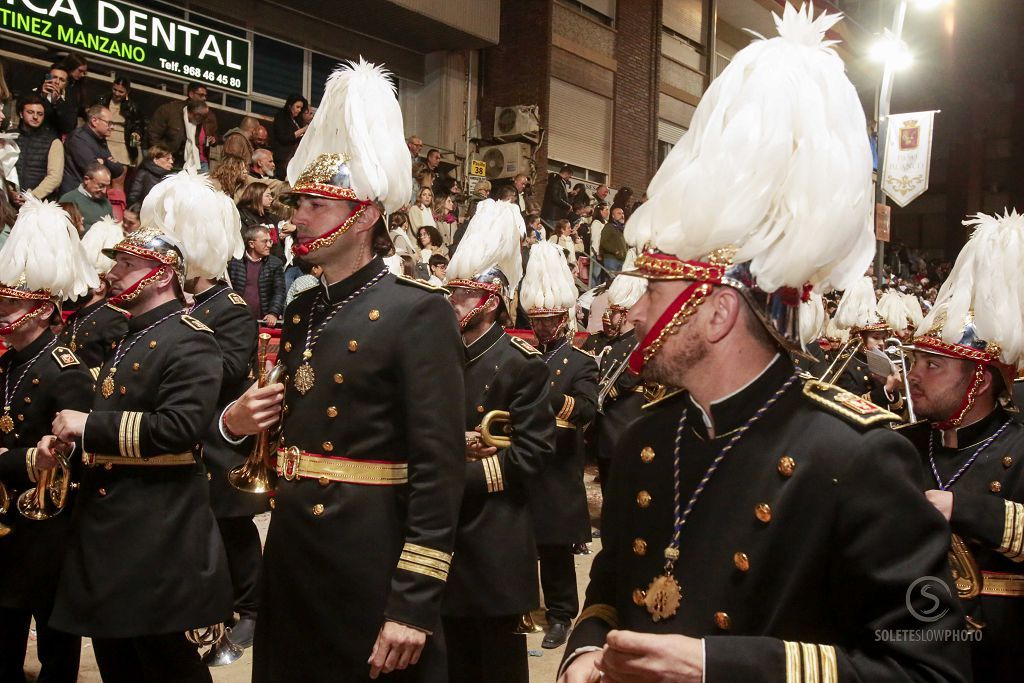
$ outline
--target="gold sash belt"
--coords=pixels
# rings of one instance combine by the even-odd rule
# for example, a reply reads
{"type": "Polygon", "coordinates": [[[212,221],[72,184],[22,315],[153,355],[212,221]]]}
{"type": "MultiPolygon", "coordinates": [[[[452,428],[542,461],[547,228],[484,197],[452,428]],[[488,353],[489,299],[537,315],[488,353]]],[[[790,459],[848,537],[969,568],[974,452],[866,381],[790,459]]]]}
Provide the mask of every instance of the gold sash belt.
{"type": "Polygon", "coordinates": [[[108,469],[114,466],[190,466],[196,464],[196,460],[191,452],[175,454],[165,454],[148,457],[129,457],[83,453],[83,463],[87,466],[104,466],[108,469]]]}
{"type": "Polygon", "coordinates": [[[366,461],[309,453],[294,446],[279,449],[276,468],[278,475],[289,481],[299,478],[321,479],[333,482],[380,486],[404,484],[408,481],[408,465],[404,462],[366,461]]]}
{"type": "Polygon", "coordinates": [[[1024,597],[1024,575],[994,572],[982,571],[982,584],[981,595],[1005,597],[1024,597]]]}

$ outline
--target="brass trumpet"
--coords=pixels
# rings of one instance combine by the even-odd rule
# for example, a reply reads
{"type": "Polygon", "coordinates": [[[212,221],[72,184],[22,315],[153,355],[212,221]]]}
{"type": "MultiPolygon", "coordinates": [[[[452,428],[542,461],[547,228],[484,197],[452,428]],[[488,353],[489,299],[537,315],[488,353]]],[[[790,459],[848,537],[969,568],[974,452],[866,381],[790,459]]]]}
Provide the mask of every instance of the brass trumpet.
{"type": "MultiPolygon", "coordinates": [[[[4,515],[8,512],[10,505],[10,496],[5,486],[0,481],[0,515],[4,515]]],[[[13,530],[10,526],[0,523],[0,538],[8,535],[13,530]]]]}
{"type": "Polygon", "coordinates": [[[952,534],[950,550],[948,554],[956,589],[959,598],[966,600],[975,598],[980,594],[982,587],[981,574],[977,564],[969,548],[959,535],[952,534]]]}
{"type": "Polygon", "coordinates": [[[486,446],[501,449],[511,447],[511,438],[512,428],[509,411],[493,410],[485,414],[477,430],[481,435],[481,439],[486,446]],[[501,433],[495,434],[496,429],[501,433]]]}
{"type": "Polygon", "coordinates": [[[199,648],[206,647],[211,647],[202,657],[203,663],[207,666],[221,666],[230,664],[243,656],[244,649],[232,642],[228,636],[228,630],[222,622],[203,628],[199,628],[186,631],[185,635],[188,642],[199,648]]]}
{"type": "Polygon", "coordinates": [[[62,512],[66,504],[69,491],[72,487],[70,469],[66,455],[56,451],[56,446],[53,455],[56,461],[56,467],[41,472],[38,477],[35,488],[23,492],[17,499],[18,512],[28,519],[39,521],[49,519],[62,512]]]}
{"type": "MultiPolygon", "coordinates": [[[[254,446],[246,462],[230,471],[227,476],[229,483],[235,488],[246,493],[265,494],[270,492],[275,488],[272,481],[273,471],[270,462],[278,447],[281,434],[281,427],[280,423],[259,433],[254,446]]],[[[271,335],[262,332],[259,336],[257,359],[259,370],[259,388],[276,383],[287,383],[284,366],[279,363],[268,371],[265,369],[271,335]]]]}
{"type": "Polygon", "coordinates": [[[819,381],[830,384],[834,384],[843,374],[856,354],[863,346],[863,338],[858,334],[852,334],[850,339],[844,345],[823,375],[819,379],[819,381]]]}

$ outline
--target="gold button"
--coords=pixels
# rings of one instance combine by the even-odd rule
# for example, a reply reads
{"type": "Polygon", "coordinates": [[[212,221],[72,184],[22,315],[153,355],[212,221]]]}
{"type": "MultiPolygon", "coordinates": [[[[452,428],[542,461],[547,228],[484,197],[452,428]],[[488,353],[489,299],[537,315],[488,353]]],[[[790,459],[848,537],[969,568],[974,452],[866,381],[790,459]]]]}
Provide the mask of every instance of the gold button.
{"type": "Polygon", "coordinates": [[[98,489],[98,493],[101,497],[107,495],[107,492],[105,488],[100,488],[98,489]]]}
{"type": "Polygon", "coordinates": [[[17,418],[19,422],[23,422],[25,419],[24,415],[22,414],[18,414],[17,418]]]}
{"type": "Polygon", "coordinates": [[[149,348],[152,349],[156,348],[157,344],[157,341],[154,340],[149,342],[149,348]]]}
{"type": "Polygon", "coordinates": [[[371,321],[375,321],[379,319],[380,315],[380,310],[374,309],[369,312],[368,316],[371,321]]]}
{"type": "Polygon", "coordinates": [[[344,378],[342,374],[340,373],[335,373],[333,377],[334,381],[336,384],[340,384],[344,382],[344,378]]]}
{"type": "Polygon", "coordinates": [[[478,405],[477,408],[477,412],[482,414],[483,413],[485,412],[485,409],[482,405],[478,405]]]}
{"type": "Polygon", "coordinates": [[[637,538],[633,540],[633,551],[635,555],[640,556],[645,556],[647,549],[647,544],[645,540],[641,538],[637,538]]]}
{"type": "Polygon", "coordinates": [[[30,382],[34,385],[39,385],[40,381],[38,378],[33,378],[32,382],[30,382]]]}
{"type": "Polygon", "coordinates": [[[121,395],[125,395],[127,391],[126,387],[122,385],[119,390],[119,391],[121,395]]]}
{"type": "Polygon", "coordinates": [[[31,397],[27,396],[25,398],[24,396],[24,401],[26,404],[30,404],[32,401],[31,402],[31,397]]]}
{"type": "Polygon", "coordinates": [[[314,505],[312,511],[314,516],[321,516],[324,511],[324,505],[319,503],[314,505]]]}
{"type": "Polygon", "coordinates": [[[755,506],[755,514],[758,520],[764,523],[768,523],[771,519],[772,514],[770,505],[766,503],[760,503],[755,506]]]}
{"type": "Polygon", "coordinates": [[[733,558],[735,567],[741,572],[745,572],[749,570],[750,566],[748,556],[744,553],[738,552],[735,553],[733,558]]]}
{"type": "Polygon", "coordinates": [[[557,369],[555,373],[557,377],[561,375],[561,369],[557,369]]]}
{"type": "Polygon", "coordinates": [[[208,480],[212,480],[212,474],[209,472],[207,472],[207,476],[208,480]]]}
{"type": "Polygon", "coordinates": [[[301,316],[297,314],[294,314],[292,318],[292,322],[293,324],[297,324],[301,322],[301,316]]]}
{"type": "Polygon", "coordinates": [[[652,498],[648,491],[642,490],[637,494],[636,499],[638,505],[642,508],[646,508],[650,505],[652,498]]]}
{"type": "Polygon", "coordinates": [[[104,469],[108,471],[112,470],[114,468],[113,467],[112,463],[105,463],[104,465],[104,469]]]}
{"type": "Polygon", "coordinates": [[[1010,456],[1004,456],[1002,460],[1002,465],[1003,463],[1004,468],[1008,468],[1012,466],[1013,462],[1013,458],[1010,456]]]}
{"type": "Polygon", "coordinates": [[[330,484],[330,480],[326,477],[319,477],[318,482],[321,487],[325,487],[329,485],[330,484]]]}
{"type": "Polygon", "coordinates": [[[563,358],[563,365],[567,365],[568,364],[568,360],[567,358],[563,358]]]}
{"type": "Polygon", "coordinates": [[[325,441],[327,442],[323,442],[322,447],[325,452],[329,452],[333,451],[333,444],[329,441],[325,441]]]}
{"type": "Polygon", "coordinates": [[[269,505],[272,510],[275,509],[276,505],[276,499],[272,497],[271,497],[269,501],[269,505]]]}
{"type": "Polygon", "coordinates": [[[204,309],[204,314],[207,315],[210,313],[210,309],[206,308],[208,309],[204,309]]]}
{"type": "Polygon", "coordinates": [[[716,612],[714,615],[714,620],[717,627],[722,630],[729,630],[731,627],[731,620],[728,614],[724,612],[716,612]]]}
{"type": "Polygon", "coordinates": [[[644,606],[645,602],[645,591],[639,588],[635,588],[632,593],[632,599],[635,605],[640,606],[644,606]]]}
{"type": "Polygon", "coordinates": [[[649,446],[642,448],[640,456],[643,463],[649,463],[654,460],[655,455],[655,451],[649,446]]]}
{"type": "Polygon", "coordinates": [[[784,456],[779,459],[777,467],[779,473],[783,476],[788,478],[794,473],[796,466],[795,460],[789,456],[784,456]]]}
{"type": "Polygon", "coordinates": [[[1000,482],[994,481],[990,483],[989,489],[994,493],[998,493],[1001,492],[1002,487],[1000,482]]]}
{"type": "Polygon", "coordinates": [[[351,352],[356,352],[358,349],[358,342],[355,340],[350,340],[348,343],[348,350],[351,352]]]}
{"type": "Polygon", "coordinates": [[[285,404],[283,408],[283,411],[286,415],[290,413],[290,406],[286,404],[285,404]]]}
{"type": "Polygon", "coordinates": [[[285,352],[289,352],[292,350],[293,346],[291,342],[285,342],[284,347],[285,352]]]}
{"type": "Polygon", "coordinates": [[[141,368],[140,363],[136,362],[134,364],[133,362],[132,369],[133,371],[137,371],[141,368]]]}
{"type": "Polygon", "coordinates": [[[333,418],[338,415],[338,411],[336,407],[331,406],[327,408],[326,413],[328,417],[333,418]]]}
{"type": "Polygon", "coordinates": [[[117,342],[112,342],[111,344],[111,348],[114,349],[116,348],[117,344],[117,342]]]}

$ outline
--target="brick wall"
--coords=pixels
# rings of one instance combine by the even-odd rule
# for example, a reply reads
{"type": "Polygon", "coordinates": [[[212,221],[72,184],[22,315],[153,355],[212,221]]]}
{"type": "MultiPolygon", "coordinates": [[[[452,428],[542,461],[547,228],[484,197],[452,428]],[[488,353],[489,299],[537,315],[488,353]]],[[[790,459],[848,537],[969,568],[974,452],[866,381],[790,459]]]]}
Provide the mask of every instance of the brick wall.
{"type": "MultiPolygon", "coordinates": [[[[541,127],[546,129],[550,88],[549,78],[551,58],[552,0],[517,0],[501,2],[501,32],[499,45],[483,50],[480,106],[481,136],[489,139],[493,132],[495,106],[526,105],[535,104],[539,106],[541,127]]],[[[536,152],[535,161],[539,170],[534,185],[534,197],[539,204],[543,198],[547,160],[547,145],[545,141],[536,152]]]]}
{"type": "Polygon", "coordinates": [[[637,198],[643,193],[656,168],[657,107],[658,97],[662,0],[618,0],[616,13],[617,17],[615,58],[618,65],[615,85],[611,171],[610,181],[615,187],[630,186],[637,198]]]}

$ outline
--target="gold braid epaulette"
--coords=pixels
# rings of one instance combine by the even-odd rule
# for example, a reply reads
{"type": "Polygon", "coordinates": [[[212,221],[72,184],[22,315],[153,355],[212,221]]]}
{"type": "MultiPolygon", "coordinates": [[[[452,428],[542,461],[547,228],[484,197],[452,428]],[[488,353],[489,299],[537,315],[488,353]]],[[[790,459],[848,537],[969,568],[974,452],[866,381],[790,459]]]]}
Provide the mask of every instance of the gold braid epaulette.
{"type": "Polygon", "coordinates": [[[814,379],[805,382],[802,394],[813,403],[855,425],[863,427],[903,421],[901,417],[837,386],[814,379]]]}
{"type": "Polygon", "coordinates": [[[577,626],[586,619],[596,618],[606,623],[613,629],[617,629],[619,625],[619,617],[616,609],[610,605],[604,604],[594,604],[585,608],[581,613],[576,623],[577,626]]]}

